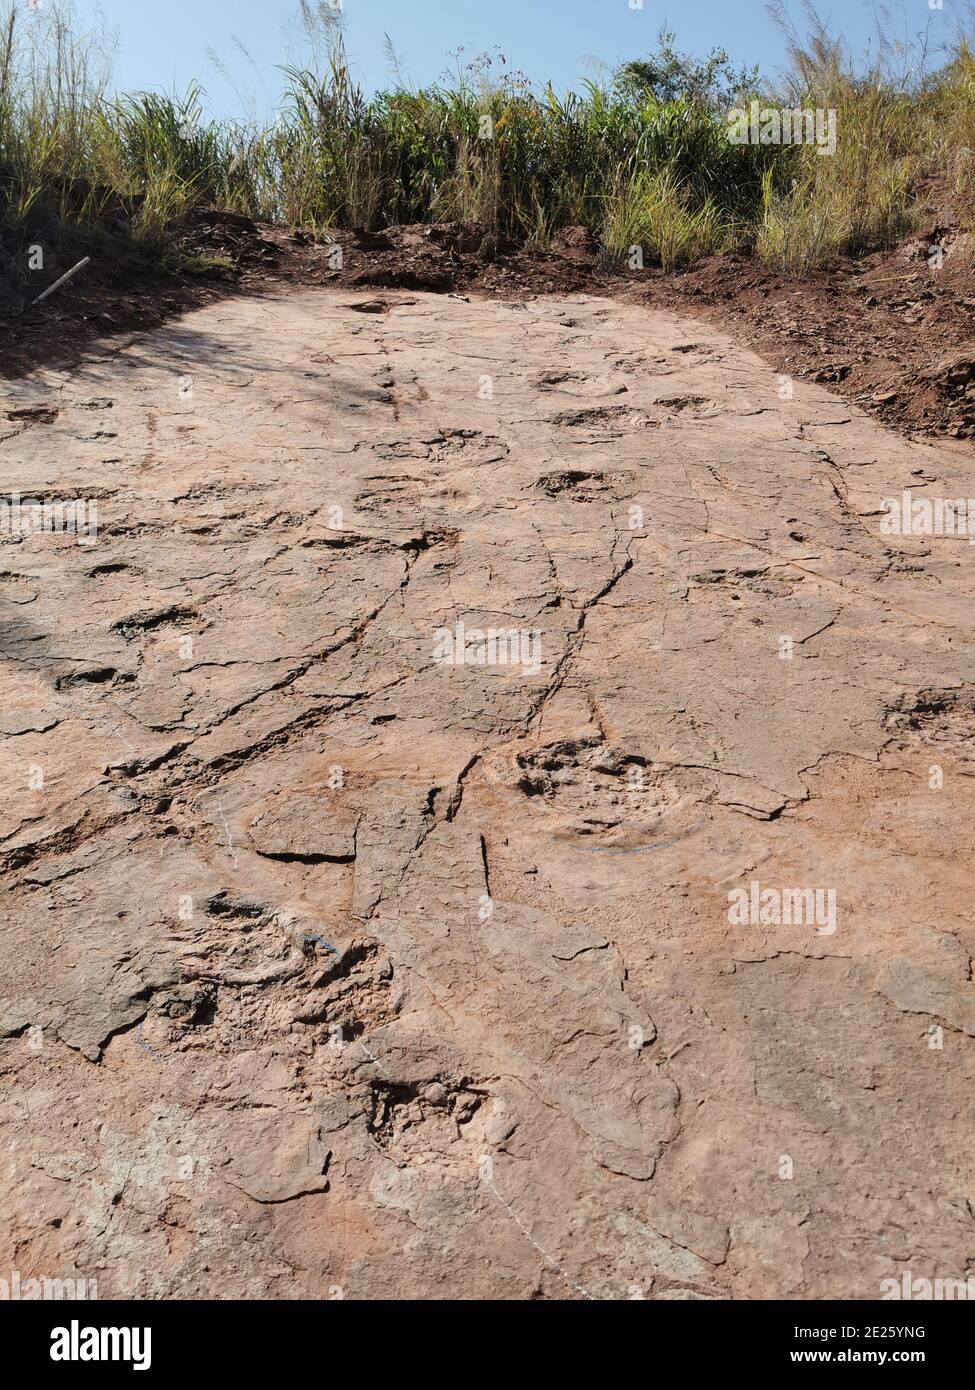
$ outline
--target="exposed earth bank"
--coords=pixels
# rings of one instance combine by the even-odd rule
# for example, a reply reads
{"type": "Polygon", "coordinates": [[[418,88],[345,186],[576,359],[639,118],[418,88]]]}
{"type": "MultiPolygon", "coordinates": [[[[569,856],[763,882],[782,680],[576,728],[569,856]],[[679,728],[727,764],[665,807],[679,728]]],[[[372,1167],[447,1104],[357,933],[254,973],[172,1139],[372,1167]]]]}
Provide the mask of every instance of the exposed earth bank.
{"type": "MultiPolygon", "coordinates": [[[[912,437],[975,438],[975,244],[966,219],[933,194],[924,227],[899,247],[801,277],[771,271],[750,255],[731,254],[710,258],[681,273],[613,268],[584,228],[564,228],[547,251],[503,242],[476,224],[394,227],[380,233],[337,231],[327,243],[213,208],[194,211],[177,240],[182,272],[168,276],[122,241],[70,242],[48,253],[43,270],[0,292],[0,369],[9,375],[78,355],[94,337],[146,329],[228,294],[278,292],[285,285],[417,290],[519,299],[554,293],[599,293],[654,309],[665,307],[706,320],[762,354],[779,373],[827,385],[884,424],[912,437]],[[28,303],[87,252],[93,260],[74,280],[33,310],[28,303]]],[[[23,246],[9,248],[19,264],[26,260],[23,246]]]]}

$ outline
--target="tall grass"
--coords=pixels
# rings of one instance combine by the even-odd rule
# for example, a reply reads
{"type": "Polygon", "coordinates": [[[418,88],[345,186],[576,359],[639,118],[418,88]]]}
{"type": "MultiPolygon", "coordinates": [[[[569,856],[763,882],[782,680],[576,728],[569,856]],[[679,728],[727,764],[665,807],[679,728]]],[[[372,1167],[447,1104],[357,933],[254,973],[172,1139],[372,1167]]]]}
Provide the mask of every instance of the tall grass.
{"type": "Polygon", "coordinates": [[[680,185],[673,169],[666,168],[660,173],[650,173],[643,169],[621,180],[609,196],[603,234],[607,251],[615,258],[629,257],[635,247],[667,271],[678,269],[726,248],[732,237],[732,225],[723,220],[718,208],[710,197],[697,204],[686,186],[680,185]]]}
{"type": "MultiPolygon", "coordinates": [[[[793,180],[787,188],[776,188],[766,176],[756,223],[756,249],[763,260],[800,275],[838,259],[894,245],[911,227],[917,216],[915,195],[924,173],[935,165],[936,123],[923,91],[923,76],[917,67],[925,60],[923,37],[916,45],[894,45],[882,34],[871,64],[857,70],[842,41],[832,38],[813,10],[807,7],[808,35],[801,39],[780,2],[771,10],[786,34],[789,62],[783,97],[789,106],[834,112],[837,136],[835,153],[824,158],[811,146],[796,147],[793,180]]],[[[941,90],[944,78],[933,85],[941,90]]]]}
{"type": "Polygon", "coordinates": [[[647,260],[672,271],[729,246],[752,248],[766,262],[796,273],[895,243],[916,221],[919,189],[934,176],[961,199],[970,196],[975,165],[975,51],[962,37],[940,70],[930,70],[929,54],[881,44],[869,66],[857,65],[810,11],[808,34],[801,38],[781,8],[776,16],[786,31],[789,67],[778,83],[759,88],[755,75],[734,77],[720,54],[698,63],[676,54],[666,34],[657,58],[628,64],[612,80],[561,95],[485,58],[436,85],[414,90],[399,79],[395,89],[367,97],[351,77],[338,10],[300,0],[309,43],[306,59],[281,70],[285,89],[276,119],[267,126],[210,120],[198,85],[181,97],[149,93],[114,95],[99,39],[81,32],[68,8],[46,8],[34,14],[8,2],[0,14],[0,236],[7,242],[29,227],[111,229],[158,254],[169,252],[190,209],[210,204],[313,231],[447,220],[475,221],[499,236],[545,244],[564,225],[582,224],[600,240],[608,258],[623,261],[638,244],[647,260]],[[838,129],[836,153],[825,158],[812,147],[731,143],[728,138],[727,105],[754,97],[767,104],[834,110],[838,129]]]}
{"type": "Polygon", "coordinates": [[[922,95],[927,118],[936,133],[932,150],[934,166],[946,180],[950,189],[963,200],[971,227],[975,222],[975,51],[969,38],[961,37],[951,56],[951,60],[934,79],[925,84],[922,95]]]}

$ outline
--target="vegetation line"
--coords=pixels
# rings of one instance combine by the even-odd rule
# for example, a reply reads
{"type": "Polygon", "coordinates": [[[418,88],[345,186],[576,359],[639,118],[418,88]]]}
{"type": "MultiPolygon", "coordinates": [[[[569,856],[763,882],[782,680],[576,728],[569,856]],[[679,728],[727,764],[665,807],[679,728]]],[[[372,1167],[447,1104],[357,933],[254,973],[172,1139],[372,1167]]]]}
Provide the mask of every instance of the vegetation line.
{"type": "Polygon", "coordinates": [[[654,55],[625,64],[604,81],[561,96],[486,56],[460,68],[452,80],[414,91],[394,69],[397,87],[368,98],[350,77],[338,9],[302,0],[308,62],[283,69],[286,85],[277,119],[268,127],[206,118],[198,85],[179,97],[150,93],[114,95],[105,62],[65,8],[0,13],[0,256],[7,274],[16,275],[30,241],[71,233],[135,243],[166,267],[180,266],[181,225],[194,206],[214,206],[326,236],[332,227],[378,230],[388,225],[456,220],[481,224],[489,235],[544,245],[564,226],[583,226],[598,240],[609,263],[638,255],[670,271],[727,248],[749,250],[770,266],[798,274],[894,244],[916,224],[926,184],[936,178],[962,196],[971,188],[975,155],[975,55],[961,32],[935,66],[923,35],[912,46],[880,42],[869,65],[858,65],[810,10],[808,36],[800,37],[781,8],[772,10],[786,33],[790,65],[776,83],[731,67],[723,51],[699,61],[675,51],[672,35],[662,31],[654,55]],[[758,134],[754,118],[736,138],[731,112],[809,112],[811,122],[801,143],[758,134]],[[835,149],[824,150],[816,115],[832,123],[835,149]]]}

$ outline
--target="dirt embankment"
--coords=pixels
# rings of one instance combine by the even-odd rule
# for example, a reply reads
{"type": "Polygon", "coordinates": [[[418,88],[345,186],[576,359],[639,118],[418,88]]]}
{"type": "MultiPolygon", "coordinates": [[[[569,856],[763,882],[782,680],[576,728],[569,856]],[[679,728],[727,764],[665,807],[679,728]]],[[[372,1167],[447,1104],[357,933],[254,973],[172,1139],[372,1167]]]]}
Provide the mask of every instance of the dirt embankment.
{"type": "MultiPolygon", "coordinates": [[[[784,374],[823,383],[901,433],[970,440],[975,434],[975,240],[952,214],[932,207],[927,228],[895,249],[800,279],[773,272],[748,255],[731,254],[712,258],[683,273],[613,270],[583,228],[567,228],[548,251],[501,242],[476,224],[395,227],[381,233],[338,232],[332,245],[219,210],[200,210],[187,222],[181,248],[188,271],[165,275],[147,259],[114,241],[90,252],[93,263],[40,307],[26,307],[35,281],[8,291],[2,303],[8,316],[0,323],[0,371],[15,377],[43,362],[75,359],[92,338],[149,328],[229,293],[259,293],[291,283],[297,287],[327,285],[472,294],[518,300],[546,294],[601,293],[684,312],[727,329],[784,374]]],[[[50,257],[36,277],[37,294],[86,252],[78,243],[50,257]]]]}

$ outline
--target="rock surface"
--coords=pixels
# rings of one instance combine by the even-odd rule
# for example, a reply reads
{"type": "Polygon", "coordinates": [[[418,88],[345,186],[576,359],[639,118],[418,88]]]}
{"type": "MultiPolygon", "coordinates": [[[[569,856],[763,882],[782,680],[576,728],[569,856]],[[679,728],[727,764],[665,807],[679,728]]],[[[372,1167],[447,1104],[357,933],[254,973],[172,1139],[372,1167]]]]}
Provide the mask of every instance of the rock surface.
{"type": "Polygon", "coordinates": [[[970,876],[975,800],[972,548],[962,539],[881,534],[881,498],[912,488],[931,496],[975,496],[971,462],[956,450],[907,444],[820,388],[797,385],[789,400],[764,362],[703,325],[590,297],[490,303],[393,292],[366,314],[367,295],[319,291],[210,305],[170,327],[92,352],[77,370],[41,372],[6,389],[0,494],[95,501],[98,539],[42,534],[0,536],[4,677],[0,750],[0,859],[6,908],[0,928],[0,1271],[96,1278],[101,1298],[877,1298],[887,1277],[964,1277],[973,1246],[971,1135],[975,1022],[970,876]],[[735,919],[728,896],[753,885],[835,896],[832,917],[735,919]]]}

